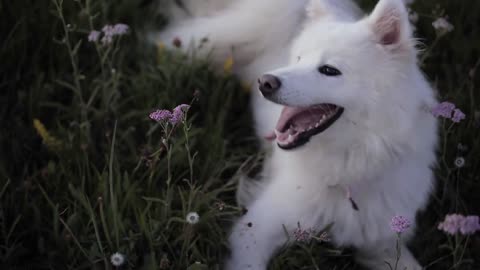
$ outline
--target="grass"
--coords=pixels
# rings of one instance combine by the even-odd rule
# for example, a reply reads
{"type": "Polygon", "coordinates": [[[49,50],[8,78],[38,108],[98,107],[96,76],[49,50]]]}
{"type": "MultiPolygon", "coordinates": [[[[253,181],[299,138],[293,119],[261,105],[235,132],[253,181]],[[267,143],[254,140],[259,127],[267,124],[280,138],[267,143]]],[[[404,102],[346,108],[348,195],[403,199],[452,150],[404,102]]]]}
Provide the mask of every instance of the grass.
{"type": "MultiPolygon", "coordinates": [[[[240,172],[253,169],[259,156],[257,144],[252,132],[247,93],[233,75],[214,73],[208,62],[187,60],[178,52],[161,51],[144,41],[146,31],[160,28],[165,20],[155,12],[164,4],[150,1],[65,0],[0,2],[0,116],[2,126],[0,133],[0,269],[114,269],[109,258],[115,251],[126,255],[127,263],[120,269],[219,269],[223,258],[228,254],[226,238],[231,221],[243,212],[234,201],[235,181],[240,172]],[[187,120],[166,137],[159,125],[148,119],[148,113],[157,108],[170,108],[193,101],[187,120]],[[119,22],[129,24],[132,32],[106,47],[87,42],[86,37],[91,30],[100,28],[105,24],[119,22]],[[200,223],[189,225],[184,218],[190,211],[200,214],[200,223]],[[35,118],[46,128],[40,135],[34,127],[35,118]],[[196,89],[201,94],[194,99],[196,89]]],[[[426,269],[480,269],[480,238],[478,234],[466,238],[448,237],[435,228],[447,213],[480,214],[480,181],[479,100],[480,75],[476,72],[480,62],[480,2],[472,0],[459,2],[425,0],[416,2],[412,8],[421,15],[416,30],[425,45],[423,69],[438,91],[440,99],[453,102],[467,114],[467,119],[453,126],[447,121],[442,122],[442,140],[438,151],[437,186],[426,211],[419,214],[417,233],[410,246],[426,269]],[[454,31],[438,39],[430,23],[444,12],[455,27],[454,31]],[[464,167],[456,168],[453,161],[460,156],[467,160],[464,167]]],[[[271,265],[271,269],[361,269],[354,264],[349,250],[339,250],[327,245],[316,242],[308,244],[299,244],[281,252],[271,265]]],[[[375,3],[367,0],[362,3],[367,9],[375,3]]]]}

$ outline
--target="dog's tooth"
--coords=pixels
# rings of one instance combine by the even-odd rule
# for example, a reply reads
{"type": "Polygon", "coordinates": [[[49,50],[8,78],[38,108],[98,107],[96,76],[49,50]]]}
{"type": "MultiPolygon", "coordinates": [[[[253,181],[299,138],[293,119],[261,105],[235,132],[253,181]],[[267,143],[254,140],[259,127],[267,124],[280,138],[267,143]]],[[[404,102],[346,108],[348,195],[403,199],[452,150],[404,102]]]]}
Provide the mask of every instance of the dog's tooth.
{"type": "Polygon", "coordinates": [[[293,140],[293,136],[291,135],[289,135],[287,140],[288,142],[292,142],[293,140]]]}
{"type": "Polygon", "coordinates": [[[320,123],[316,123],[315,126],[317,129],[320,125],[320,123]]]}

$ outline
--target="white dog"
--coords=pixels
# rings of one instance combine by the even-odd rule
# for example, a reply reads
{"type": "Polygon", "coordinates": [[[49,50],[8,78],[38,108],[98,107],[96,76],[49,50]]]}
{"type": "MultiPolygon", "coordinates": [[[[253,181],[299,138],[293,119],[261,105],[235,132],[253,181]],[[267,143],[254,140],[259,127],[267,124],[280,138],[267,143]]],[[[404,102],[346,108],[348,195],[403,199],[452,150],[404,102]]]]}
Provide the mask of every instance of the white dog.
{"type": "MultiPolygon", "coordinates": [[[[166,43],[176,37],[184,41],[205,40],[200,53],[210,54],[214,62],[220,63],[232,54],[236,61],[235,72],[245,80],[254,82],[260,77],[254,88],[259,88],[264,98],[254,90],[253,107],[258,135],[272,140],[261,185],[244,183],[240,188],[239,198],[250,200],[246,203],[248,211],[235,225],[230,237],[231,255],[226,264],[228,270],[266,270],[270,257],[288,241],[285,230],[290,234],[298,227],[320,230],[333,223],[329,232],[333,242],[340,246],[355,246],[358,261],[371,269],[388,269],[386,262],[394,265],[396,257],[396,234],[390,230],[389,222],[394,215],[401,215],[414,222],[417,211],[424,207],[432,189],[433,177],[430,167],[434,164],[437,135],[436,119],[426,109],[436,104],[434,93],[417,66],[415,43],[404,4],[401,0],[380,0],[372,13],[363,19],[358,8],[349,0],[238,0],[224,9],[215,10],[214,16],[187,19],[172,26],[158,38],[166,43]]],[[[418,270],[422,268],[402,243],[398,269],[418,270]]],[[[403,234],[404,241],[413,234],[413,227],[403,234]]]]}

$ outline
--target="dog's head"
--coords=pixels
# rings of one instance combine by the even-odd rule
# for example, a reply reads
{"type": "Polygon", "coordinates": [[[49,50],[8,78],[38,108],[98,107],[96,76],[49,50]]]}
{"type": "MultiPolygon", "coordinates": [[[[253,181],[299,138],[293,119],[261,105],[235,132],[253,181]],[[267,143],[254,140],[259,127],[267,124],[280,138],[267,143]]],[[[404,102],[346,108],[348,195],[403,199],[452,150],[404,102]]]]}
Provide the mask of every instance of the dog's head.
{"type": "Polygon", "coordinates": [[[312,16],[311,20],[293,44],[290,65],[267,73],[259,78],[259,88],[266,99],[285,106],[276,126],[276,137],[278,145],[284,149],[292,149],[311,141],[321,140],[330,143],[351,145],[352,138],[387,129],[390,133],[410,127],[413,116],[420,108],[421,95],[429,96],[429,93],[416,93],[418,88],[416,83],[425,83],[416,65],[416,50],[406,8],[401,0],[380,0],[371,15],[359,21],[347,22],[312,16]]]}

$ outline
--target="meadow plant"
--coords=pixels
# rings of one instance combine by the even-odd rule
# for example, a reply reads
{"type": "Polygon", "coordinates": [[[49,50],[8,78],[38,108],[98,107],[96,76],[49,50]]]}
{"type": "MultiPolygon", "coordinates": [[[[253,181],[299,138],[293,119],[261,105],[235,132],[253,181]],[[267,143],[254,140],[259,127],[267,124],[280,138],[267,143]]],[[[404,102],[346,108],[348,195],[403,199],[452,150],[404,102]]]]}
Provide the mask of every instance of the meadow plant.
{"type": "Polygon", "coordinates": [[[112,254],[110,258],[111,264],[116,267],[119,267],[126,263],[125,262],[126,260],[124,255],[118,252],[112,254]]]}
{"type": "Polygon", "coordinates": [[[389,263],[387,261],[387,264],[390,270],[397,270],[398,268],[398,263],[401,257],[401,253],[402,241],[401,237],[403,233],[409,229],[411,225],[411,221],[405,217],[400,215],[396,215],[398,216],[394,216],[391,220],[390,225],[391,230],[397,234],[396,247],[396,256],[395,263],[393,266],[389,263]]]}
{"type": "Polygon", "coordinates": [[[448,102],[443,102],[441,103],[440,103],[435,107],[431,110],[432,114],[436,117],[442,117],[447,119],[451,119],[454,123],[458,123],[466,118],[465,114],[452,103],[448,102]]]}
{"type": "Polygon", "coordinates": [[[448,242],[448,247],[451,252],[453,260],[453,268],[457,269],[461,269],[461,267],[466,249],[471,236],[480,231],[480,220],[479,216],[466,216],[459,214],[450,214],[446,215],[444,220],[438,224],[438,230],[442,231],[447,234],[448,242]]]}

